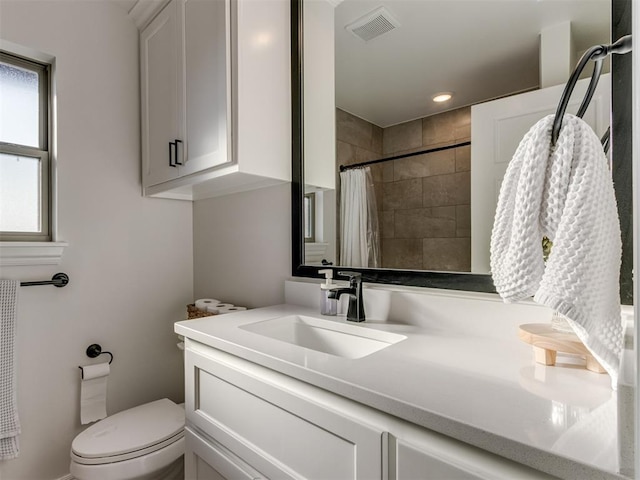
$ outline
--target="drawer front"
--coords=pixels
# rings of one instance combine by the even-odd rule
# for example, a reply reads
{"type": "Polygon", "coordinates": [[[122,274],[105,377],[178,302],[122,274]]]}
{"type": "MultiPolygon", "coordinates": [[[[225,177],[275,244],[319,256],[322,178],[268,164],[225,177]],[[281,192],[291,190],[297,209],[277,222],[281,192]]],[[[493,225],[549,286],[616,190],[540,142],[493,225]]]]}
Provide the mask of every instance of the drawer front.
{"type": "Polygon", "coordinates": [[[265,478],[236,456],[214,441],[196,432],[187,426],[185,432],[186,447],[185,452],[185,480],[260,480],[265,478]]]}
{"type": "Polygon", "coordinates": [[[279,384],[273,383],[255,375],[255,366],[247,367],[254,372],[242,371],[243,360],[236,359],[234,366],[216,361],[209,357],[187,350],[185,361],[187,372],[187,418],[189,424],[193,424],[270,478],[349,479],[368,479],[382,478],[382,433],[315,402],[312,398],[279,384]]]}
{"type": "Polygon", "coordinates": [[[556,477],[551,477],[541,472],[463,443],[440,435],[433,432],[410,428],[403,433],[412,439],[408,441],[389,435],[390,463],[390,480],[445,480],[550,480],[556,477]]]}
{"type": "Polygon", "coordinates": [[[480,480],[483,478],[428,454],[411,446],[398,441],[396,452],[396,474],[394,478],[397,480],[414,480],[412,479],[439,480],[443,479],[452,480],[480,480]]]}

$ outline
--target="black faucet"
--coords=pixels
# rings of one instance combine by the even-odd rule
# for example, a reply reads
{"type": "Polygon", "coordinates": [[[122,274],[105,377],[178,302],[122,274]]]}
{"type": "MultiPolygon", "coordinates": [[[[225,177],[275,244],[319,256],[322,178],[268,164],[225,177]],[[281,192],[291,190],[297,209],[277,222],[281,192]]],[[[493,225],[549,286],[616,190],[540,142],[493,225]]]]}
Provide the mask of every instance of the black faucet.
{"type": "Polygon", "coordinates": [[[361,273],[344,271],[342,272],[338,272],[338,275],[349,277],[349,287],[334,289],[329,292],[329,298],[339,299],[342,294],[349,294],[349,300],[347,316],[347,321],[360,322],[365,321],[365,316],[362,287],[361,273]]]}

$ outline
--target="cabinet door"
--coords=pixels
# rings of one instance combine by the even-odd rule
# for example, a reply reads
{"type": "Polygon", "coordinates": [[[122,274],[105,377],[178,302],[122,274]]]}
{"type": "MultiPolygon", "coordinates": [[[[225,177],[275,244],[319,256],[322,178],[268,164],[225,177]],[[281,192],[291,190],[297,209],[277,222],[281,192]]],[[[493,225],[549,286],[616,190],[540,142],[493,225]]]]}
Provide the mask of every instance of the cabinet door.
{"type": "Polygon", "coordinates": [[[141,58],[142,165],[143,171],[143,186],[155,185],[177,177],[179,173],[175,163],[175,158],[170,159],[170,142],[181,139],[180,124],[181,99],[179,98],[182,82],[178,72],[180,51],[179,44],[181,32],[178,5],[178,0],[172,0],[142,33],[140,38],[141,58]]]}
{"type": "Polygon", "coordinates": [[[255,480],[265,478],[216,442],[197,433],[187,426],[185,432],[185,480],[255,480]]]}
{"type": "Polygon", "coordinates": [[[230,160],[231,145],[229,137],[231,131],[230,94],[230,0],[182,0],[182,16],[184,23],[184,45],[183,60],[185,109],[183,130],[186,132],[184,165],[180,169],[180,176],[191,174],[226,163],[230,160]]]}

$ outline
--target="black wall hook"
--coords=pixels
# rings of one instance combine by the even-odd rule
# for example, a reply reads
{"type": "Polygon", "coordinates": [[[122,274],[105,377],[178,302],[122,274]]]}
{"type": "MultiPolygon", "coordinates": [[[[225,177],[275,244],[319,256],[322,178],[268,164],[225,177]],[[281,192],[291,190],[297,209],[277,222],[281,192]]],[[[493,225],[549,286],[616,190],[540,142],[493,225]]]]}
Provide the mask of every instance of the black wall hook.
{"type": "MultiPolygon", "coordinates": [[[[596,89],[602,68],[602,62],[604,58],[611,54],[626,54],[632,50],[632,35],[626,35],[617,40],[616,42],[610,45],[596,45],[587,50],[583,55],[571,75],[566,85],[557,108],[552,127],[551,138],[551,143],[554,147],[558,139],[561,128],[563,118],[567,108],[571,94],[582,72],[590,60],[594,61],[594,67],[588,89],[576,115],[582,118],[596,89]]],[[[607,133],[601,140],[607,152],[609,144],[609,138],[607,133]]]]}

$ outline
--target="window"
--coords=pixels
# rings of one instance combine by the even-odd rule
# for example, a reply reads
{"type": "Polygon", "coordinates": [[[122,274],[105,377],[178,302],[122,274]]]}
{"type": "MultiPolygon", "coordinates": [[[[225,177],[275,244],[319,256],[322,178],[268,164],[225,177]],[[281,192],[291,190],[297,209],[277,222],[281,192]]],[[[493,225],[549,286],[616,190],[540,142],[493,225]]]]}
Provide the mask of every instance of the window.
{"type": "Polygon", "coordinates": [[[304,240],[311,243],[315,242],[315,193],[306,193],[304,196],[304,240]]]}
{"type": "Polygon", "coordinates": [[[50,97],[49,66],[0,51],[0,241],[51,241],[50,165],[49,144],[49,109],[50,97]]]}

